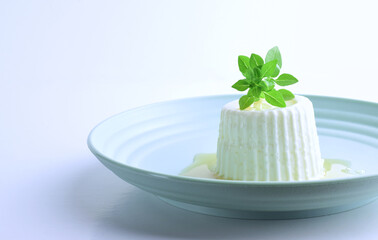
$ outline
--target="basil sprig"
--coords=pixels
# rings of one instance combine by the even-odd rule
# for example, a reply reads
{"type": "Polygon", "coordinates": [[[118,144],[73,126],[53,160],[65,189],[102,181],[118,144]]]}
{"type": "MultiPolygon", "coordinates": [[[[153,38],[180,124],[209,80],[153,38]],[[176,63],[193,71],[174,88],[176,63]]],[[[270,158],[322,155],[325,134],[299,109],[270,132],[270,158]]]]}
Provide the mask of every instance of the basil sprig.
{"type": "Polygon", "coordinates": [[[239,91],[244,91],[248,89],[248,93],[239,99],[239,105],[241,110],[244,110],[256,102],[263,98],[271,105],[279,107],[286,107],[285,101],[293,99],[296,96],[288,90],[284,89],[275,90],[275,85],[284,86],[291,85],[299,81],[293,76],[286,73],[279,75],[282,65],[282,58],[278,47],[276,46],[269,50],[265,58],[265,62],[259,55],[252,53],[250,57],[244,56],[242,55],[238,57],[238,63],[239,69],[245,78],[237,81],[232,87],[239,91]]]}

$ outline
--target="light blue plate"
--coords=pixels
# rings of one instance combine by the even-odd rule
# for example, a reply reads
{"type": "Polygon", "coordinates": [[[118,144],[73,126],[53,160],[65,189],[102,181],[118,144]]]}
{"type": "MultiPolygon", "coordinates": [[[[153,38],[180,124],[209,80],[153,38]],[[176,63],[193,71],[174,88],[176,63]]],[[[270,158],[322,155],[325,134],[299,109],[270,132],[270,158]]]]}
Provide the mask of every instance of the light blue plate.
{"type": "Polygon", "coordinates": [[[125,181],[153,194],[175,206],[197,212],[219,216],[252,219],[280,219],[313,217],[340,212],[361,206],[372,201],[378,197],[378,104],[354,100],[317,96],[308,96],[314,104],[321,149],[323,158],[348,160],[352,162],[352,168],[366,170],[366,174],[357,177],[299,182],[257,182],[202,179],[178,176],[179,172],[191,163],[196,153],[215,153],[221,107],[226,103],[236,99],[240,95],[222,95],[217,96],[193,98],[153,104],[124,112],[105,120],[93,129],[88,138],[88,146],[95,156],[108,168],[125,181]]]}

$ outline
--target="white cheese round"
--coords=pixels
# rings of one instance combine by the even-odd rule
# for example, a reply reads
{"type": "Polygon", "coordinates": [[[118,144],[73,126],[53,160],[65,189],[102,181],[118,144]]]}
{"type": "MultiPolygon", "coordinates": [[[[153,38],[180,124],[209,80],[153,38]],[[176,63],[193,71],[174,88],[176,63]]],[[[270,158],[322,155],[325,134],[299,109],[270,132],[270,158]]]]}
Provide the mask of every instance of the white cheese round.
{"type": "Polygon", "coordinates": [[[238,180],[261,181],[294,181],[316,179],[322,177],[324,173],[323,166],[323,161],[321,157],[312,103],[308,98],[301,96],[297,96],[292,100],[287,102],[287,108],[269,107],[251,107],[245,110],[240,110],[237,100],[227,104],[222,108],[217,149],[217,162],[215,171],[220,176],[226,179],[238,180]]]}

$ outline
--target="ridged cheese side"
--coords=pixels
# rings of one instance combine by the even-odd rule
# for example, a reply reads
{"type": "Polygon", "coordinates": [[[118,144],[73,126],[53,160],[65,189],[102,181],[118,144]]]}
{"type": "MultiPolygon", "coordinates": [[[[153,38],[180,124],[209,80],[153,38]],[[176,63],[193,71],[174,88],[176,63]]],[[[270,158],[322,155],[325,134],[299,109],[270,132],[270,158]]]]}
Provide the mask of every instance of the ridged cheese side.
{"type": "Polygon", "coordinates": [[[313,107],[311,101],[305,97],[301,96],[297,96],[287,108],[276,108],[260,110],[256,110],[252,109],[239,111],[238,101],[234,101],[227,104],[222,108],[217,149],[217,156],[216,173],[223,178],[237,180],[268,181],[294,181],[314,179],[322,177],[323,173],[323,161],[321,158],[318,138],[315,123],[313,107]]]}

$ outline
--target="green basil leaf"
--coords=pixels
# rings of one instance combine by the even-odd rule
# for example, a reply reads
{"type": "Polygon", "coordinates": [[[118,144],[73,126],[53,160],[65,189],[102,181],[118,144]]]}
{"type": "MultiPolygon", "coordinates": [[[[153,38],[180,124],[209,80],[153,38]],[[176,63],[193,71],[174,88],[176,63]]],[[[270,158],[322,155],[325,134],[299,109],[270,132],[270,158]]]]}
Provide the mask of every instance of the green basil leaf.
{"type": "Polygon", "coordinates": [[[233,86],[232,84],[232,88],[233,88],[239,91],[244,91],[249,88],[249,83],[250,82],[246,81],[246,79],[244,79],[237,81],[233,86]]]}
{"type": "Polygon", "coordinates": [[[250,68],[246,69],[246,70],[243,75],[244,75],[249,82],[252,82],[255,77],[254,71],[250,68]]]}
{"type": "Polygon", "coordinates": [[[257,86],[254,87],[249,89],[248,93],[247,94],[247,95],[252,96],[257,99],[260,98],[260,95],[262,91],[261,87],[257,86]]]}
{"type": "Polygon", "coordinates": [[[261,73],[261,77],[272,77],[274,74],[276,67],[277,64],[277,60],[273,60],[271,61],[266,63],[262,66],[261,73]]]}
{"type": "Polygon", "coordinates": [[[278,47],[276,46],[269,50],[265,58],[265,62],[274,61],[272,60],[277,60],[277,64],[276,68],[271,76],[274,77],[278,76],[280,71],[282,67],[282,61],[281,54],[278,47]]]}
{"type": "Polygon", "coordinates": [[[256,68],[253,69],[253,70],[249,68],[246,72],[246,75],[245,73],[248,82],[252,84],[250,85],[253,85],[258,84],[261,80],[261,76],[260,78],[261,73],[260,69],[256,68]]]}
{"type": "Polygon", "coordinates": [[[281,107],[286,107],[286,104],[284,99],[280,92],[274,89],[272,89],[272,90],[268,92],[264,92],[266,101],[269,103],[274,106],[281,107]]]}
{"type": "Polygon", "coordinates": [[[272,75],[272,77],[277,77],[279,74],[281,69],[280,68],[278,64],[277,64],[275,69],[272,75]]]}
{"type": "Polygon", "coordinates": [[[259,83],[259,85],[262,89],[264,91],[268,91],[272,90],[275,86],[275,82],[274,82],[273,78],[263,78],[259,83]]]}
{"type": "Polygon", "coordinates": [[[282,61],[281,54],[278,47],[276,46],[274,47],[268,51],[265,58],[265,62],[269,62],[275,60],[277,60],[277,65],[278,63],[279,68],[282,68],[282,61]]]}
{"type": "Polygon", "coordinates": [[[275,81],[278,85],[282,86],[286,86],[297,83],[298,81],[295,77],[289,74],[283,73],[285,74],[281,74],[275,81]]]}
{"type": "Polygon", "coordinates": [[[254,77],[257,78],[261,78],[261,70],[259,68],[255,68],[253,69],[254,75],[254,77]]]}
{"type": "Polygon", "coordinates": [[[238,57],[238,64],[240,72],[244,73],[243,74],[244,76],[244,74],[249,67],[249,58],[246,56],[241,55],[239,56],[238,57]]]}
{"type": "Polygon", "coordinates": [[[253,69],[254,68],[258,68],[256,67],[262,66],[264,65],[264,61],[259,55],[255,54],[251,54],[251,56],[249,62],[251,68],[253,69]]]}
{"type": "Polygon", "coordinates": [[[255,100],[253,96],[243,95],[245,96],[242,96],[239,100],[239,104],[240,110],[243,110],[247,108],[252,105],[255,100]]]}
{"type": "Polygon", "coordinates": [[[295,98],[295,95],[291,92],[289,90],[283,89],[279,89],[278,92],[280,92],[285,101],[287,101],[295,98]]]}

